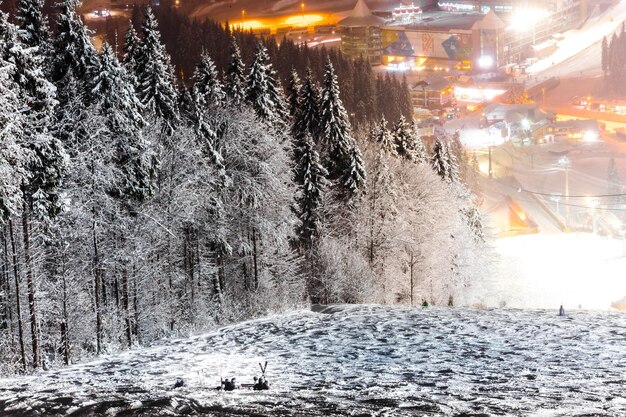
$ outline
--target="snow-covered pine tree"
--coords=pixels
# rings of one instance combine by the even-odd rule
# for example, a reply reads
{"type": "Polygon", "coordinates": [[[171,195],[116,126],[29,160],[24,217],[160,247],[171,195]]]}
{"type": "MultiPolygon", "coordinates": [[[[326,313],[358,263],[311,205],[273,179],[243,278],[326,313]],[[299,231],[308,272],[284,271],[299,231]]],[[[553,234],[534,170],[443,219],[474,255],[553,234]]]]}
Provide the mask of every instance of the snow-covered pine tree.
{"type": "Polygon", "coordinates": [[[373,126],[370,133],[370,141],[373,143],[377,143],[383,153],[393,156],[397,156],[397,149],[395,145],[393,136],[387,127],[387,122],[384,116],[379,120],[381,121],[373,126]]]}
{"type": "Polygon", "coordinates": [[[484,226],[481,213],[476,205],[472,201],[469,205],[461,209],[461,211],[465,218],[467,225],[471,232],[472,236],[476,242],[485,242],[485,235],[484,226]]]}
{"type": "MultiPolygon", "coordinates": [[[[31,156],[27,148],[23,146],[23,138],[24,126],[22,110],[24,104],[20,95],[18,85],[14,82],[13,75],[15,70],[14,65],[5,59],[7,44],[4,39],[5,33],[2,33],[0,40],[0,127],[0,172],[0,217],[3,221],[21,210],[22,202],[21,185],[28,177],[26,165],[31,156]]],[[[7,15],[0,12],[0,31],[4,32],[9,24],[7,15]]]]}
{"type": "Polygon", "coordinates": [[[42,15],[43,4],[43,0],[20,0],[18,5],[17,18],[19,25],[20,40],[28,47],[36,47],[39,53],[43,58],[49,55],[51,46],[49,30],[47,18],[42,15]]]}
{"type": "Polygon", "coordinates": [[[460,134],[457,130],[450,139],[449,149],[452,157],[451,161],[455,161],[458,180],[467,185],[469,174],[469,163],[467,154],[463,145],[460,139],[460,134]]]}
{"type": "Polygon", "coordinates": [[[193,84],[193,95],[199,108],[204,109],[213,108],[222,104],[225,99],[225,95],[220,77],[213,61],[207,52],[203,51],[201,55],[200,61],[196,67],[192,78],[193,84]]]}
{"type": "Polygon", "coordinates": [[[349,206],[352,207],[356,206],[361,198],[366,192],[366,171],[365,164],[358,146],[353,139],[351,146],[347,156],[348,168],[341,179],[339,191],[342,193],[349,206]]]}
{"type": "MultiPolygon", "coordinates": [[[[28,178],[28,172],[26,166],[31,156],[29,150],[22,145],[23,119],[21,111],[24,104],[20,102],[18,87],[13,81],[12,74],[14,70],[13,65],[4,59],[6,44],[3,39],[0,39],[0,127],[0,179],[0,220],[7,225],[12,243],[15,243],[13,228],[12,217],[22,209],[22,197],[21,186],[28,178]]],[[[24,372],[27,368],[24,323],[23,324],[20,288],[20,275],[14,268],[14,281],[16,316],[21,367],[24,372]]],[[[7,14],[0,12],[0,31],[4,31],[9,23],[7,14]]],[[[4,360],[14,359],[10,352],[1,352],[0,357],[4,360]]],[[[16,256],[13,244],[13,256],[16,256]]]]}
{"type": "Polygon", "coordinates": [[[305,78],[300,91],[299,106],[298,110],[293,117],[292,131],[291,132],[293,137],[298,138],[302,137],[308,132],[316,144],[319,140],[319,100],[318,87],[314,81],[311,69],[307,67],[305,78]]]}
{"type": "Polygon", "coordinates": [[[265,47],[262,42],[259,42],[256,51],[254,61],[250,69],[247,88],[246,99],[250,104],[259,118],[272,123],[276,123],[286,119],[286,110],[279,83],[275,73],[269,60],[269,56],[265,47]]]}
{"type": "Polygon", "coordinates": [[[295,68],[292,68],[290,75],[289,82],[287,89],[287,99],[289,110],[289,116],[294,117],[296,113],[300,108],[300,99],[302,87],[301,81],[295,68]]]}
{"type": "Polygon", "coordinates": [[[320,106],[320,131],[323,155],[327,160],[329,178],[336,183],[336,195],[352,204],[356,203],[355,198],[365,192],[365,168],[358,145],[350,135],[350,126],[347,114],[342,103],[336,75],[332,64],[329,58],[325,66],[324,84],[320,106]]]}
{"type": "Polygon", "coordinates": [[[428,163],[429,159],[428,152],[424,143],[418,133],[418,126],[414,121],[412,128],[412,136],[411,147],[415,153],[416,162],[421,163],[428,163]]]}
{"type": "Polygon", "coordinates": [[[433,148],[433,153],[431,158],[431,162],[434,170],[437,175],[444,181],[448,181],[450,168],[446,143],[440,138],[436,138],[433,148]]]}
{"type": "Polygon", "coordinates": [[[352,138],[350,136],[350,126],[347,113],[339,96],[340,93],[337,78],[332,64],[329,59],[325,66],[324,82],[320,104],[320,134],[323,152],[323,156],[327,159],[328,169],[331,179],[336,179],[341,178],[348,168],[347,163],[347,156],[351,149],[352,138]]]}
{"type": "Polygon", "coordinates": [[[444,141],[445,150],[446,158],[448,162],[448,171],[446,181],[454,184],[459,183],[460,179],[459,168],[459,163],[455,154],[451,149],[450,143],[448,141],[444,141]]]}
{"type": "Polygon", "coordinates": [[[137,94],[144,107],[146,114],[162,123],[163,131],[171,135],[178,120],[177,97],[175,86],[175,78],[169,55],[165,50],[165,46],[161,43],[157,20],[150,7],[146,7],[144,14],[144,22],[142,28],[143,37],[137,59],[137,94]]]}
{"type": "Polygon", "coordinates": [[[415,151],[413,148],[413,133],[411,125],[406,120],[402,114],[397,122],[393,126],[392,133],[397,155],[406,160],[411,161],[417,161],[417,156],[415,151]]]}
{"type": "Polygon", "coordinates": [[[3,17],[2,22],[2,38],[4,45],[3,57],[11,63],[13,71],[11,75],[17,88],[17,94],[23,104],[21,111],[24,115],[22,136],[23,146],[27,148],[32,156],[27,162],[28,179],[22,182],[23,203],[21,215],[24,258],[26,273],[30,316],[33,364],[35,368],[41,366],[41,347],[35,277],[36,273],[33,258],[32,240],[39,235],[32,232],[32,223],[33,215],[40,220],[46,221],[58,214],[61,205],[58,190],[67,165],[67,157],[61,143],[50,134],[51,119],[56,103],[54,86],[46,79],[43,69],[43,57],[38,55],[39,47],[28,47],[21,42],[17,27],[9,23],[3,17]]]}
{"type": "Polygon", "coordinates": [[[306,252],[311,249],[317,237],[320,228],[321,218],[320,212],[323,202],[323,196],[324,190],[328,184],[326,177],[328,174],[325,168],[321,164],[318,152],[315,150],[315,146],[309,133],[307,132],[301,141],[297,154],[301,156],[295,169],[295,181],[299,189],[296,199],[296,211],[300,221],[296,229],[296,233],[298,238],[300,247],[306,252]]]}
{"type": "Polygon", "coordinates": [[[112,195],[128,204],[132,202],[142,202],[152,194],[152,181],[156,174],[156,161],[150,154],[148,147],[141,135],[141,130],[145,123],[141,114],[142,106],[135,93],[134,89],[125,69],[120,63],[109,45],[105,42],[100,57],[100,64],[93,80],[91,90],[92,102],[105,120],[110,134],[116,145],[116,161],[120,174],[111,192],[112,195]]]}
{"type": "Polygon", "coordinates": [[[137,82],[137,75],[138,71],[137,67],[137,63],[140,51],[141,42],[132,22],[133,21],[129,21],[129,25],[124,38],[123,51],[123,64],[136,89],[138,87],[137,82]]]}
{"type": "Polygon", "coordinates": [[[181,121],[187,125],[191,125],[194,120],[196,109],[191,93],[187,87],[182,83],[178,85],[177,98],[177,104],[179,111],[181,121]]]}
{"type": "Polygon", "coordinates": [[[233,36],[231,40],[230,50],[231,60],[226,72],[226,94],[235,105],[238,106],[243,103],[246,97],[246,85],[245,66],[243,63],[241,56],[241,52],[235,38],[233,36]]]}
{"type": "Polygon", "coordinates": [[[86,83],[89,71],[97,66],[97,53],[90,40],[90,31],[83,23],[76,10],[80,3],[78,0],[64,0],[58,4],[59,11],[56,28],[56,36],[53,43],[54,49],[54,57],[52,73],[52,80],[56,85],[59,91],[58,98],[61,104],[65,103],[69,98],[64,90],[68,82],[69,72],[73,73],[75,79],[86,83]]]}
{"type": "Polygon", "coordinates": [[[283,90],[277,72],[273,68],[272,64],[269,62],[268,83],[268,89],[269,97],[274,104],[276,116],[278,117],[277,122],[284,123],[288,120],[289,112],[288,106],[285,100],[283,90]]]}

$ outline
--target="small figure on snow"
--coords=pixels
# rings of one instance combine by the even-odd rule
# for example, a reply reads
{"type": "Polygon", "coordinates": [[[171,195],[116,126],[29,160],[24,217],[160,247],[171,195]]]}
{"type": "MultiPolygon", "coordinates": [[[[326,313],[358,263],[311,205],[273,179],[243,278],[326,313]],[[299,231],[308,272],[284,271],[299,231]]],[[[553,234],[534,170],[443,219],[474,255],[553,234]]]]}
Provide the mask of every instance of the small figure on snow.
{"type": "Polygon", "coordinates": [[[254,377],[255,384],[254,382],[253,389],[256,390],[268,390],[269,388],[269,384],[263,375],[260,378],[254,377]]]}
{"type": "Polygon", "coordinates": [[[559,316],[565,316],[565,312],[562,304],[559,309],[559,316]]]}
{"type": "Polygon", "coordinates": [[[230,380],[226,379],[222,381],[222,385],[221,388],[225,391],[232,391],[236,389],[236,385],[235,378],[231,378],[230,380]]]}

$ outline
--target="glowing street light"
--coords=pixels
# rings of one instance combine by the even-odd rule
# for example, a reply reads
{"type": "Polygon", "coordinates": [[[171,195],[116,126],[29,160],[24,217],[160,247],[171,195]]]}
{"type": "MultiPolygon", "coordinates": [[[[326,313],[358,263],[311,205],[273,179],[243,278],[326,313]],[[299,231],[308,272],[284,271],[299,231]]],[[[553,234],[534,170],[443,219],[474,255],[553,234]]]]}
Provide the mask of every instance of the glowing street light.
{"type": "Polygon", "coordinates": [[[245,9],[242,9],[241,11],[242,21],[242,23],[245,19],[245,11],[246,13],[245,9]]]}
{"type": "Polygon", "coordinates": [[[536,38],[535,29],[536,25],[550,14],[545,10],[536,8],[523,8],[517,10],[514,14],[512,19],[509,28],[514,29],[520,31],[531,29],[533,37],[533,46],[535,43],[536,38]]]}
{"type": "Polygon", "coordinates": [[[300,4],[301,9],[301,13],[303,25],[305,23],[304,14],[304,10],[305,4],[306,3],[302,2],[300,4]]]}

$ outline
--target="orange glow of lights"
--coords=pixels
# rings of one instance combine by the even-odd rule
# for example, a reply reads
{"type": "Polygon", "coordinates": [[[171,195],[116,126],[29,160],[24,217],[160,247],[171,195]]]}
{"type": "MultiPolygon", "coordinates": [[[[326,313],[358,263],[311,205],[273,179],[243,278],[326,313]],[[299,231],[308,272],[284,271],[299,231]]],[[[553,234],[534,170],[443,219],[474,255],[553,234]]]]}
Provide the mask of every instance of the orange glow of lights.
{"type": "Polygon", "coordinates": [[[320,22],[324,20],[323,16],[315,14],[305,14],[303,15],[291,16],[287,18],[283,23],[284,25],[301,26],[308,26],[320,22]]]}
{"type": "Polygon", "coordinates": [[[235,22],[231,24],[230,25],[231,28],[236,28],[246,30],[251,30],[265,28],[266,26],[261,22],[257,20],[246,20],[248,21],[243,21],[235,22]]]}

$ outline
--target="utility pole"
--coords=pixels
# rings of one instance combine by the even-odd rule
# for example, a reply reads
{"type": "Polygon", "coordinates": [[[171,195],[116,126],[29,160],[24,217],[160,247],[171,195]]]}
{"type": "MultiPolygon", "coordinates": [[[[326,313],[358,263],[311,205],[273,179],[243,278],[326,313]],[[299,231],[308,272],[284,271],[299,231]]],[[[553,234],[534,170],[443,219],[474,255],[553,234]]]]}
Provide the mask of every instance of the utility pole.
{"type": "Polygon", "coordinates": [[[490,145],[488,149],[489,153],[489,158],[488,171],[488,175],[490,179],[493,178],[492,165],[492,145],[490,145]]]}
{"type": "Polygon", "coordinates": [[[570,160],[565,156],[559,159],[559,165],[564,168],[565,176],[565,207],[566,211],[565,222],[565,231],[569,231],[570,227],[570,207],[569,202],[570,204],[569,195],[569,172],[570,160]]]}

